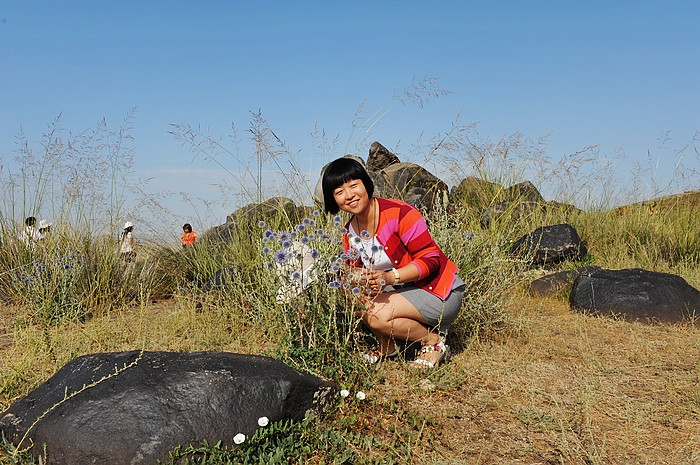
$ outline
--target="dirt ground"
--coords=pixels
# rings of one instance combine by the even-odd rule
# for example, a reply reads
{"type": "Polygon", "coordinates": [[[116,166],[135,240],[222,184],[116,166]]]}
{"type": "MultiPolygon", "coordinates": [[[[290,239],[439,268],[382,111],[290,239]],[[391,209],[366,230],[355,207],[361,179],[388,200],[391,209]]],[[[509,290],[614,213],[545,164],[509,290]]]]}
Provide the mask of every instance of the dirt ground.
{"type": "MultiPolygon", "coordinates": [[[[457,464],[700,464],[700,329],[690,325],[654,326],[572,313],[564,300],[525,299],[509,309],[517,322],[512,330],[485,341],[476,341],[430,373],[409,372],[403,360],[387,362],[377,367],[378,383],[367,391],[367,398],[357,411],[357,422],[353,428],[395,445],[383,463],[457,464]]],[[[152,325],[158,325],[180,310],[173,301],[159,302],[145,310],[152,325]]],[[[7,332],[9,319],[0,323],[0,350],[4,357],[17,348],[7,332]]],[[[115,335],[125,347],[133,343],[132,335],[115,335]]],[[[119,317],[135,322],[135,315],[119,317]]]]}
{"type": "MultiPolygon", "coordinates": [[[[698,364],[700,360],[700,330],[689,325],[651,326],[571,313],[566,302],[533,300],[513,309],[521,323],[514,332],[499,336],[496,341],[476,342],[426,378],[421,375],[409,375],[407,383],[405,367],[398,362],[387,362],[381,368],[385,379],[370,395],[386,406],[386,399],[394,399],[404,412],[423,416],[422,447],[417,447],[412,463],[519,464],[579,463],[584,464],[700,464],[700,393],[698,364]]],[[[398,421],[387,412],[380,422],[389,425],[398,421]]]]}

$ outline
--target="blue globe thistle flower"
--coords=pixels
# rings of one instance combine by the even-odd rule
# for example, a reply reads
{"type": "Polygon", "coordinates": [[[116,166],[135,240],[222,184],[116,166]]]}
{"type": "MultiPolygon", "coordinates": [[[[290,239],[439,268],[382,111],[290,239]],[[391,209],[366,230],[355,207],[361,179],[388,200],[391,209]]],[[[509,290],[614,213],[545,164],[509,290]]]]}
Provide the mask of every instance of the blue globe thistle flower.
{"type": "Polygon", "coordinates": [[[263,236],[268,238],[274,234],[270,229],[266,229],[263,234],[263,236]]]}
{"type": "Polygon", "coordinates": [[[337,264],[333,264],[331,267],[331,271],[334,272],[339,272],[340,270],[340,266],[337,264]]]}
{"type": "Polygon", "coordinates": [[[262,250],[265,255],[266,253],[266,255],[271,253],[271,249],[268,247],[264,247],[262,250]]]}
{"type": "Polygon", "coordinates": [[[371,236],[367,230],[363,230],[360,232],[360,236],[364,239],[370,239],[371,237],[371,236]]]}
{"type": "Polygon", "coordinates": [[[328,287],[332,289],[338,289],[341,287],[341,283],[339,281],[335,280],[328,282],[328,287]]]}
{"type": "Polygon", "coordinates": [[[346,234],[348,233],[348,229],[344,227],[340,229],[340,234],[346,234]]]}
{"type": "Polygon", "coordinates": [[[362,292],[361,291],[359,287],[353,287],[351,292],[352,292],[353,295],[358,295],[362,292]]]}
{"type": "Polygon", "coordinates": [[[279,249],[281,250],[276,251],[273,256],[273,260],[277,263],[281,265],[283,265],[287,263],[290,257],[290,253],[283,249],[279,249]]]}
{"type": "Polygon", "coordinates": [[[358,236],[352,236],[351,241],[353,244],[358,245],[362,242],[362,239],[358,236]]]}
{"type": "Polygon", "coordinates": [[[281,242],[281,246],[286,249],[286,248],[290,248],[292,244],[292,241],[290,240],[286,240],[281,242]]]}
{"type": "Polygon", "coordinates": [[[304,224],[300,224],[296,226],[297,231],[301,232],[305,232],[306,230],[306,225],[304,224]]]}
{"type": "Polygon", "coordinates": [[[311,251],[311,255],[312,259],[316,259],[319,258],[320,254],[317,249],[312,249],[311,251]]]}
{"type": "Polygon", "coordinates": [[[302,277],[302,274],[298,271],[294,271],[291,276],[293,280],[297,281],[301,281],[302,277]]]}
{"type": "Polygon", "coordinates": [[[319,210],[315,210],[312,212],[312,216],[317,217],[320,215],[320,211],[319,210]]]}
{"type": "Polygon", "coordinates": [[[260,228],[264,228],[265,226],[265,222],[261,220],[260,222],[259,220],[258,227],[260,228]]]}
{"type": "Polygon", "coordinates": [[[301,238],[300,241],[302,244],[307,245],[309,244],[310,240],[309,236],[305,236],[301,238]]]}
{"type": "Polygon", "coordinates": [[[381,250],[378,245],[374,244],[373,243],[370,249],[370,250],[372,254],[379,252],[381,250]]]}
{"type": "Polygon", "coordinates": [[[348,290],[346,289],[350,289],[350,287],[351,287],[349,283],[343,283],[342,287],[344,288],[342,289],[348,290]]]}
{"type": "Polygon", "coordinates": [[[307,218],[305,218],[302,220],[302,224],[307,225],[309,225],[311,223],[311,219],[307,218]]]}

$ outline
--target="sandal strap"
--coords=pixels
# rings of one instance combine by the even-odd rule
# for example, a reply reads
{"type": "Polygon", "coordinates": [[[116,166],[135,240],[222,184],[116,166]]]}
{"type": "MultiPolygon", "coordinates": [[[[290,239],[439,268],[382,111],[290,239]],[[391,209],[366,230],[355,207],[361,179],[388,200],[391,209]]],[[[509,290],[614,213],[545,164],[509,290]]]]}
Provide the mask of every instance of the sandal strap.
{"type": "Polygon", "coordinates": [[[440,342],[430,345],[425,345],[420,349],[416,358],[412,363],[424,366],[431,369],[443,361],[447,356],[447,347],[444,342],[444,338],[441,338],[440,342]],[[424,356],[423,355],[434,352],[438,352],[438,358],[433,362],[420,357],[424,356]]]}
{"type": "Polygon", "coordinates": [[[366,352],[362,354],[363,358],[368,362],[372,364],[375,364],[385,358],[389,358],[394,357],[399,354],[398,347],[395,347],[395,349],[392,353],[384,355],[380,353],[378,347],[373,347],[366,352]]]}
{"type": "Polygon", "coordinates": [[[422,346],[419,352],[421,354],[430,353],[428,352],[438,351],[442,353],[446,352],[446,346],[443,339],[441,339],[439,343],[432,345],[426,345],[422,346]]]}
{"type": "Polygon", "coordinates": [[[419,364],[424,365],[429,368],[434,368],[434,363],[420,358],[416,358],[413,362],[419,364]]]}

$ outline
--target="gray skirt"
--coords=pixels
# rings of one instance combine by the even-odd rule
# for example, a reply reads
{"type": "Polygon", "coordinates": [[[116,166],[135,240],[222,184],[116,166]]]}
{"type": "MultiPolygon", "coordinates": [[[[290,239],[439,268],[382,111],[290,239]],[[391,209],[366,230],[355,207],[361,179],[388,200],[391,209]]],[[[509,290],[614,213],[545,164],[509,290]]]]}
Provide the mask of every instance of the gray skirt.
{"type": "Polygon", "coordinates": [[[441,335],[445,335],[452,324],[458,316],[461,308],[462,301],[466,286],[462,279],[456,274],[451,292],[444,301],[433,294],[427,291],[410,284],[405,284],[394,287],[390,285],[385,287],[384,292],[390,292],[394,291],[400,294],[416,307],[423,318],[432,329],[437,329],[441,335]]]}

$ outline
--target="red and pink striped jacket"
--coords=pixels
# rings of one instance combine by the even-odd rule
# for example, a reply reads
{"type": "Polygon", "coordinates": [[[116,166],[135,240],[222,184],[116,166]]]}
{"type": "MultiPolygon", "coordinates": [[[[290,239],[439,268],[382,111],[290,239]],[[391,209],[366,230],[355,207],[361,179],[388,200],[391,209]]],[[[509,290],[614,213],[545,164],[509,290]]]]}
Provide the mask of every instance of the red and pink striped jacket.
{"type": "MultiPolygon", "coordinates": [[[[419,271],[419,279],[413,284],[431,293],[443,300],[447,298],[452,288],[458,268],[442,251],[437,245],[429,232],[424,218],[415,207],[399,200],[382,198],[377,197],[380,212],[376,235],[378,240],[394,264],[395,269],[413,263],[419,271]]],[[[346,254],[350,249],[348,235],[344,234],[344,247],[346,254]]],[[[362,262],[359,258],[354,264],[362,267],[362,262]]],[[[350,229],[348,223],[345,229],[350,229]]]]}

